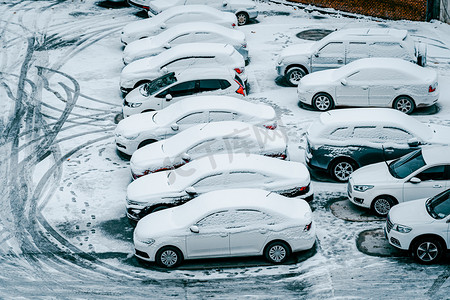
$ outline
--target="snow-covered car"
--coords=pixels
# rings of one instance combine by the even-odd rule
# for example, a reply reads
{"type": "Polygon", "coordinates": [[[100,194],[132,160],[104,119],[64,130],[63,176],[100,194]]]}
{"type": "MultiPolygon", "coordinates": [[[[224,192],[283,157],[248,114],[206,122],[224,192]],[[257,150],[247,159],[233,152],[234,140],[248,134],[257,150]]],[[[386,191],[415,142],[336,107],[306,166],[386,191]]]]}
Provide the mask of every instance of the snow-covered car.
{"type": "Polygon", "coordinates": [[[149,83],[144,84],[134,89],[125,96],[122,109],[124,117],[148,111],[156,110],[160,110],[189,96],[200,95],[221,95],[246,96],[246,87],[243,81],[232,70],[219,67],[211,68],[189,68],[179,72],[172,72],[162,76],[149,83]]]}
{"type": "Polygon", "coordinates": [[[445,145],[449,143],[450,127],[433,124],[424,124],[412,117],[397,110],[382,108],[356,108],[350,109],[333,110],[321,113],[318,119],[311,124],[306,133],[307,144],[305,157],[308,165],[311,169],[326,171],[337,181],[346,182],[353,171],[362,166],[379,162],[395,159],[420,148],[424,145],[445,145]]]}
{"type": "Polygon", "coordinates": [[[388,215],[385,227],[386,238],[392,246],[400,249],[409,251],[418,262],[424,264],[429,264],[437,262],[450,250],[450,189],[428,199],[422,199],[399,204],[391,209],[388,215]]]}
{"type": "Polygon", "coordinates": [[[287,159],[287,137],[282,129],[278,128],[273,130],[260,126],[252,125],[244,122],[232,121],[221,121],[195,125],[169,138],[145,146],[135,151],[130,160],[131,175],[134,179],[150,173],[173,169],[181,166],[192,160],[205,156],[221,153],[250,153],[263,155],[283,159],[287,159]]]}
{"type": "Polygon", "coordinates": [[[191,5],[207,5],[222,11],[231,12],[235,14],[238,21],[238,25],[243,25],[248,23],[250,19],[254,19],[259,15],[255,3],[250,0],[226,0],[222,1],[210,0],[128,0],[129,3],[135,6],[143,8],[149,11],[149,15],[156,15],[174,6],[191,5]]]}
{"type": "Polygon", "coordinates": [[[252,103],[232,97],[226,96],[197,96],[184,99],[159,111],[148,112],[131,116],[120,121],[115,130],[115,136],[117,149],[121,152],[130,155],[139,148],[159,140],[167,138],[188,128],[197,124],[222,121],[231,121],[233,120],[245,122],[255,125],[260,125],[273,130],[277,127],[276,114],[273,108],[269,105],[252,103]]]}
{"type": "Polygon", "coordinates": [[[176,25],[154,36],[145,38],[131,42],[125,48],[122,56],[124,64],[128,64],[135,60],[156,55],[179,44],[197,42],[220,43],[231,44],[247,61],[248,57],[247,41],[244,33],[238,30],[225,27],[217,24],[205,22],[190,22],[176,25]]]}
{"type": "Polygon", "coordinates": [[[313,199],[313,190],[310,183],[310,175],[304,164],[297,162],[282,160],[261,155],[242,153],[224,153],[211,156],[201,157],[173,170],[152,173],[138,178],[129,184],[127,190],[127,216],[133,220],[138,220],[150,213],[171,207],[180,205],[204,193],[219,189],[242,188],[259,188],[274,192],[290,197],[300,197],[308,201],[313,199]]]}
{"type": "Polygon", "coordinates": [[[230,28],[234,28],[237,23],[236,16],[231,13],[221,11],[206,5],[187,5],[185,6],[178,6],[170,8],[153,17],[129,23],[123,29],[121,33],[121,40],[124,45],[128,44],[133,41],[159,34],[166,29],[178,24],[202,21],[213,23],[230,28]]]}
{"type": "Polygon", "coordinates": [[[283,49],[278,59],[276,68],[279,75],[284,77],[289,85],[293,86],[297,86],[301,78],[307,74],[318,71],[340,67],[353,61],[358,59],[372,57],[390,57],[399,58],[416,63],[422,66],[426,63],[426,47],[424,43],[415,44],[414,40],[408,34],[407,30],[403,30],[380,28],[353,28],[335,31],[319,41],[292,45],[283,49]]]}
{"type": "Polygon", "coordinates": [[[186,204],[149,215],[139,221],[134,231],[133,238],[136,256],[145,261],[155,262],[162,267],[170,268],[178,266],[183,260],[216,257],[256,256],[263,255],[270,262],[276,264],[285,262],[293,252],[311,249],[314,245],[316,237],[316,226],[312,218],[312,212],[308,203],[301,199],[291,199],[264,190],[252,189],[232,189],[215,191],[202,195],[186,204]]]}
{"type": "Polygon", "coordinates": [[[125,94],[142,84],[150,82],[161,76],[171,72],[178,72],[190,68],[199,68],[201,67],[210,68],[214,66],[220,66],[234,70],[245,83],[247,80],[247,75],[245,71],[245,59],[231,45],[216,43],[186,43],[174,47],[157,55],[137,60],[132,62],[123,68],[120,78],[120,85],[121,91],[125,94]]]}
{"type": "Polygon", "coordinates": [[[297,90],[299,102],[304,104],[311,105],[317,110],[324,111],[331,109],[337,106],[390,107],[409,114],[416,108],[431,106],[438,101],[439,96],[437,72],[429,68],[425,68],[399,58],[366,58],[357,60],[339,68],[321,71],[305,75],[300,81],[297,90]]]}
{"type": "Polygon", "coordinates": [[[427,147],[417,150],[388,163],[384,162],[363,167],[357,170],[350,175],[348,186],[348,196],[351,202],[359,206],[372,209],[377,215],[386,216],[391,208],[393,206],[399,203],[433,196],[449,188],[450,188],[450,158],[447,153],[450,153],[450,147],[446,146],[439,147],[427,147]]]}

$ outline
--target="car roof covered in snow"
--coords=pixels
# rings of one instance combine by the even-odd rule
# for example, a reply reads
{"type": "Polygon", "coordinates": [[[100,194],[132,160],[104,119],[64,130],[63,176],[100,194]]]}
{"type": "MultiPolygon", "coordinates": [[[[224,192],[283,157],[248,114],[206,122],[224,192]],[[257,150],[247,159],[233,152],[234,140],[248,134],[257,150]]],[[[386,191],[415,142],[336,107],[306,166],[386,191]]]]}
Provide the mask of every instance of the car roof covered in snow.
{"type": "Polygon", "coordinates": [[[275,110],[269,105],[258,103],[252,103],[245,100],[229,96],[221,95],[212,95],[208,96],[195,96],[183,99],[157,112],[155,119],[158,123],[168,123],[172,122],[181,116],[200,111],[205,111],[218,110],[234,112],[241,114],[245,114],[263,120],[272,120],[276,118],[275,110]]]}
{"type": "Polygon", "coordinates": [[[352,40],[356,39],[361,40],[377,40],[381,37],[383,37],[383,40],[388,39],[399,40],[403,40],[408,34],[407,30],[403,30],[386,28],[351,28],[349,29],[344,29],[333,32],[324,38],[323,40],[352,40]]]}
{"type": "Polygon", "coordinates": [[[223,15],[232,15],[232,13],[230,13],[224,12],[210,6],[206,5],[176,5],[178,6],[171,7],[152,17],[152,18],[164,21],[172,17],[173,16],[187,13],[198,12],[204,12],[213,15],[213,14],[218,16],[223,15]]]}
{"type": "Polygon", "coordinates": [[[310,136],[326,134],[330,129],[332,130],[338,127],[361,126],[388,126],[397,127],[413,133],[424,140],[430,139],[432,135],[432,131],[428,126],[412,117],[397,110],[388,108],[356,108],[352,109],[338,109],[321,113],[319,119],[317,120],[311,125],[309,133],[310,136]]]}
{"type": "Polygon", "coordinates": [[[450,164],[450,146],[432,146],[430,147],[423,147],[422,150],[422,154],[426,163],[429,165],[440,164],[450,164]]]}

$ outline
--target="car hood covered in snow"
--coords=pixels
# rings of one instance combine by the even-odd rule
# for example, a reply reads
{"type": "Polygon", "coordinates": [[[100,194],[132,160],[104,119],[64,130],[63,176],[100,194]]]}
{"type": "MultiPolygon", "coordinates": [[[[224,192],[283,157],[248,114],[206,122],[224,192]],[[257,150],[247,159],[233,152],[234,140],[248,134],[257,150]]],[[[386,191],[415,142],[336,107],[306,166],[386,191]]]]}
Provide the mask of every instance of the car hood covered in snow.
{"type": "Polygon", "coordinates": [[[282,50],[280,54],[280,58],[282,59],[290,57],[302,55],[309,56],[312,54],[312,49],[315,43],[310,42],[312,43],[307,43],[297,44],[291,45],[282,50]]]}
{"type": "Polygon", "coordinates": [[[157,112],[154,111],[150,112],[145,112],[140,114],[136,114],[128,117],[120,121],[115,130],[116,135],[131,136],[138,134],[144,131],[148,131],[153,129],[159,127],[159,125],[153,121],[153,117],[157,112]]]}
{"type": "Polygon", "coordinates": [[[395,179],[389,172],[387,164],[385,162],[377,163],[362,167],[358,169],[350,175],[351,180],[354,185],[361,185],[382,183],[393,182],[395,179]]]}
{"type": "Polygon", "coordinates": [[[401,203],[393,207],[392,207],[389,213],[390,221],[393,223],[408,226],[416,224],[424,224],[429,223],[437,221],[429,215],[426,209],[426,201],[429,199],[420,199],[401,203]]]}

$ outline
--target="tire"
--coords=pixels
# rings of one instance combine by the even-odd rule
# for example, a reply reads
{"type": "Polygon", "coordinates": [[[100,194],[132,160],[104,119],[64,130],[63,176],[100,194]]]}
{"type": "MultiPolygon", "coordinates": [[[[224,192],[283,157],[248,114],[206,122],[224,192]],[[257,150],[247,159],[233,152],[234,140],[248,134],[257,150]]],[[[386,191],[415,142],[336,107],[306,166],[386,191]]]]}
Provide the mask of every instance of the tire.
{"type": "Polygon", "coordinates": [[[166,268],[173,268],[181,264],[183,257],[181,252],[178,248],[171,246],[167,246],[158,250],[156,254],[156,263],[160,266],[166,268]]]}
{"type": "Polygon", "coordinates": [[[442,257],[444,253],[444,248],[439,240],[435,238],[431,237],[426,237],[420,239],[414,243],[411,250],[411,254],[418,263],[423,264],[432,264],[438,262],[442,257]]]}
{"type": "Polygon", "coordinates": [[[305,70],[300,67],[292,67],[290,68],[289,68],[285,76],[286,81],[289,86],[298,86],[300,79],[306,75],[306,74],[305,70]]]}
{"type": "Polygon", "coordinates": [[[357,169],[357,165],[355,163],[348,159],[338,159],[333,163],[330,171],[332,176],[336,181],[340,182],[344,182],[348,181],[349,175],[357,169]]]}
{"type": "Polygon", "coordinates": [[[372,209],[375,213],[377,215],[382,217],[386,217],[389,211],[395,204],[395,202],[392,197],[388,196],[384,195],[386,196],[382,196],[375,198],[372,204],[372,209]]]}
{"type": "Polygon", "coordinates": [[[156,140],[150,139],[149,140],[145,140],[140,143],[137,148],[138,148],[138,149],[143,147],[149,144],[151,144],[155,142],[156,142],[156,140]]]}
{"type": "Polygon", "coordinates": [[[276,241],[269,243],[266,247],[264,251],[264,255],[266,259],[270,262],[274,264],[279,264],[283,263],[288,259],[291,254],[291,252],[290,248],[285,242],[281,241],[276,241]]]}
{"type": "Polygon", "coordinates": [[[249,20],[249,17],[247,13],[243,12],[240,12],[236,14],[238,25],[241,26],[247,24],[249,20]]]}
{"type": "Polygon", "coordinates": [[[406,96],[399,96],[394,102],[394,109],[396,109],[402,112],[407,114],[411,114],[415,108],[415,104],[413,100],[410,97],[406,96]]]}
{"type": "Polygon", "coordinates": [[[332,109],[334,106],[334,102],[331,96],[325,93],[319,93],[315,95],[312,100],[312,103],[315,109],[321,111],[326,111],[332,109]]]}

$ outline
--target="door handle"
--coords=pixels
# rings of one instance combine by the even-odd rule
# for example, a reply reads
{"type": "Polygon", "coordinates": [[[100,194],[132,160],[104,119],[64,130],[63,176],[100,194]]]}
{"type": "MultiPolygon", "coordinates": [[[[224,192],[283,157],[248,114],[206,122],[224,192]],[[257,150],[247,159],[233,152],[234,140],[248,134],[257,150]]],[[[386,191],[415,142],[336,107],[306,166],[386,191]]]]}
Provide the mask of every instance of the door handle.
{"type": "Polygon", "coordinates": [[[263,234],[267,233],[267,229],[259,229],[259,231],[262,235],[263,234]]]}
{"type": "Polygon", "coordinates": [[[368,86],[362,86],[360,87],[364,90],[367,90],[368,88],[368,86]]]}
{"type": "Polygon", "coordinates": [[[396,90],[400,89],[400,86],[393,86],[393,89],[396,90]]]}
{"type": "Polygon", "coordinates": [[[342,64],[343,62],[343,60],[342,59],[338,59],[337,62],[337,63],[342,64]]]}
{"type": "Polygon", "coordinates": [[[442,188],[442,185],[438,184],[436,184],[432,186],[434,187],[432,188],[442,188]]]}
{"type": "Polygon", "coordinates": [[[386,148],[385,151],[386,152],[390,153],[394,152],[394,149],[390,148],[386,148]]]}
{"type": "Polygon", "coordinates": [[[223,237],[227,237],[228,235],[228,233],[220,233],[220,236],[223,237]]]}

